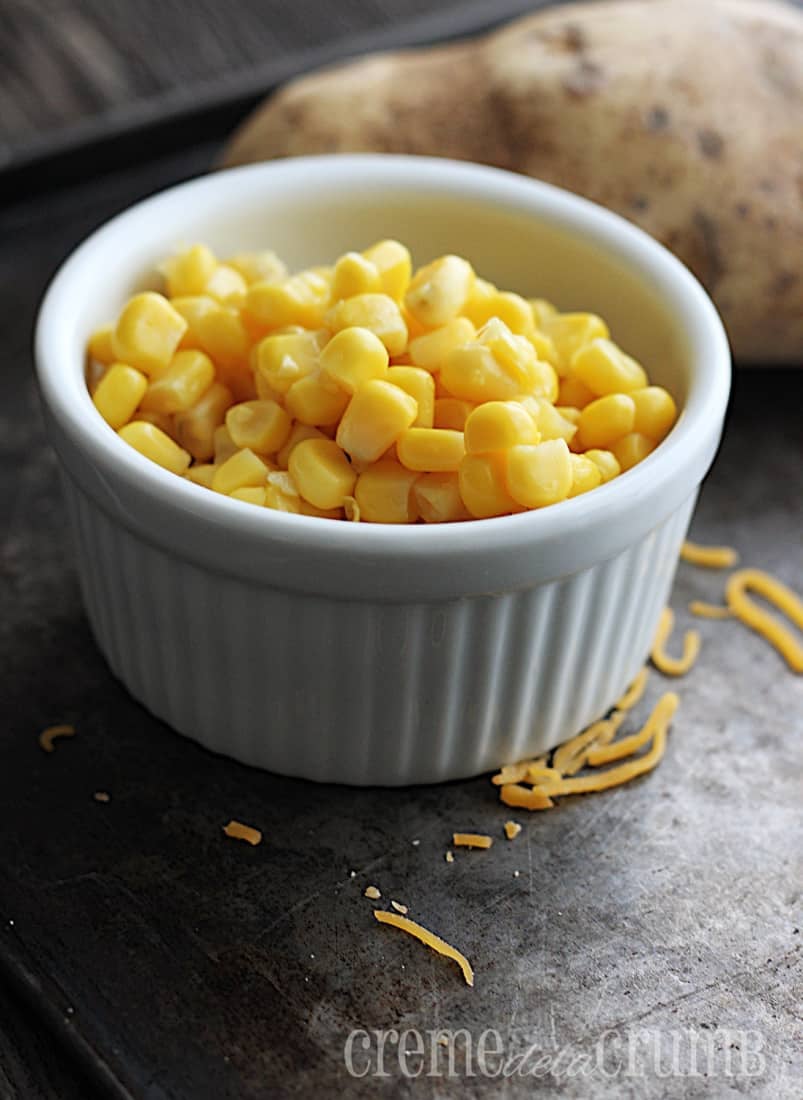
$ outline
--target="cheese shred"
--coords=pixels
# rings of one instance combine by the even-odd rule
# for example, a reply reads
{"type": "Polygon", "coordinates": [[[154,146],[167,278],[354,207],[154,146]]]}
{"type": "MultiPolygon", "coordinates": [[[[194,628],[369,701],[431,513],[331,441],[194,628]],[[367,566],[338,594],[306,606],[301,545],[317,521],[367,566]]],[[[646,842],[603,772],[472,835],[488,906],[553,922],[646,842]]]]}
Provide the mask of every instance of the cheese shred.
{"type": "Polygon", "coordinates": [[[474,974],[473,969],[467,958],[457,949],[435,934],[416,922],[398,913],[375,909],[374,916],[381,923],[391,925],[407,933],[438,953],[458,963],[466,982],[471,988],[474,984],[474,974]]]}
{"type": "Polygon", "coordinates": [[[793,591],[777,579],[762,570],[754,569],[741,569],[730,576],[726,588],[726,598],[729,610],[746,625],[761,635],[779,651],[795,673],[803,673],[803,644],[775,617],[756,604],[747,594],[750,589],[772,604],[794,624],[803,631],[803,600],[793,591]]]}
{"type": "Polygon", "coordinates": [[[661,697],[642,728],[636,733],[607,745],[592,747],[588,755],[589,766],[596,767],[632,755],[652,741],[658,728],[663,727],[665,731],[679,704],[679,698],[674,692],[668,692],[661,697]]]}
{"type": "Polygon", "coordinates": [[[693,666],[699,654],[700,648],[700,634],[695,630],[690,630],[685,633],[683,643],[683,653],[678,659],[667,654],[664,647],[672,632],[674,623],[674,613],[671,608],[665,607],[662,613],[651,653],[652,662],[663,674],[671,676],[681,676],[687,673],[693,666]]]}
{"type": "Polygon", "coordinates": [[[223,827],[224,834],[231,838],[244,841],[253,846],[260,845],[262,838],[262,831],[232,819],[228,824],[223,827]]]}
{"type": "Polygon", "coordinates": [[[603,745],[611,741],[627,715],[625,710],[617,710],[607,719],[599,720],[556,749],[553,760],[553,766],[562,776],[574,774],[586,765],[588,752],[596,745],[603,745]]]}
{"type": "Polygon", "coordinates": [[[493,840],[491,836],[485,834],[467,833],[453,833],[452,843],[456,847],[464,847],[486,849],[490,848],[493,844],[493,840]]]}
{"type": "Polygon", "coordinates": [[[680,553],[681,559],[691,564],[714,569],[728,569],[737,563],[739,558],[738,552],[733,548],[725,546],[704,546],[687,540],[683,543],[680,553]]]}
{"type": "Polygon", "coordinates": [[[694,600],[689,603],[688,608],[689,612],[698,617],[716,620],[722,620],[732,618],[733,614],[728,607],[708,603],[704,601],[694,600]]]}
{"type": "Polygon", "coordinates": [[[71,737],[75,735],[75,729],[73,725],[69,724],[61,724],[49,727],[43,730],[39,735],[38,740],[39,744],[43,751],[50,753],[55,752],[55,740],[65,737],[71,737]]]}
{"type": "Polygon", "coordinates": [[[639,672],[627,690],[615,704],[616,711],[627,711],[633,708],[641,699],[645,691],[649,676],[649,668],[645,665],[639,672]]]}

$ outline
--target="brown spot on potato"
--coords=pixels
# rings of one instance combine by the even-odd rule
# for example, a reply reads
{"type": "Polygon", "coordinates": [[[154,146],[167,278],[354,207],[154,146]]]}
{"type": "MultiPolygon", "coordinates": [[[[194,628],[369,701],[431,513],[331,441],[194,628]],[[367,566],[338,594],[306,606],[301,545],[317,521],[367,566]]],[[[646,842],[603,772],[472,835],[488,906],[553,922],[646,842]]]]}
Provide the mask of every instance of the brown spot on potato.
{"type": "Polygon", "coordinates": [[[601,89],[606,82],[604,70],[597,64],[583,57],[570,75],[564,79],[563,85],[567,93],[571,96],[581,98],[592,95],[601,89]]]}
{"type": "Polygon", "coordinates": [[[701,209],[696,209],[693,214],[692,221],[696,233],[693,248],[693,256],[688,257],[690,265],[709,291],[713,289],[724,273],[724,264],[720,246],[718,226],[714,218],[701,209]]]}
{"type": "Polygon", "coordinates": [[[652,132],[659,132],[668,129],[671,121],[669,110],[662,106],[658,105],[653,107],[647,114],[646,119],[646,125],[648,130],[652,132]]]}
{"type": "Polygon", "coordinates": [[[772,286],[772,292],[780,296],[783,295],[796,286],[799,281],[799,277],[796,273],[788,271],[780,271],[774,280],[772,286]]]}
{"type": "Polygon", "coordinates": [[[703,129],[697,132],[698,145],[703,155],[711,159],[717,160],[721,157],[724,146],[724,141],[720,134],[714,130],[708,129],[703,129]]]}
{"type": "Polygon", "coordinates": [[[746,219],[750,213],[750,205],[746,202],[739,202],[735,207],[737,215],[740,219],[746,219]]]}

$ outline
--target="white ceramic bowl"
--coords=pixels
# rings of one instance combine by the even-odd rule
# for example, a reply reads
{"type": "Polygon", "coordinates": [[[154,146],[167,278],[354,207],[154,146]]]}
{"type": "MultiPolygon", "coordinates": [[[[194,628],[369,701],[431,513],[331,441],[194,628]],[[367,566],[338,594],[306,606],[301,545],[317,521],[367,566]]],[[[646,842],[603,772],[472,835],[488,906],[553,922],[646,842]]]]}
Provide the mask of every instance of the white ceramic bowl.
{"type": "Polygon", "coordinates": [[[42,306],[36,337],[38,371],[49,430],[62,466],[83,594],[92,630],[112,669],[135,697],[172,727],[217,752],[284,774],[356,784],[404,784],[466,777],[553,747],[607,710],[642,665],[669,589],[698,488],[718,445],[729,389],[729,351],[717,313],[698,283],[667,251],[623,219],[561,190],[498,170],[445,160],[383,156],[340,156],[286,160],[217,173],[168,190],[114,218],[79,247],[56,275],[42,306]],[[483,276],[527,295],[548,297],[565,309],[594,310],[607,318],[615,338],[647,365],[652,379],[672,390],[683,412],[667,440],[639,466],[592,493],[537,512],[451,525],[397,527],[342,523],[267,511],[217,495],[166,472],[127,446],[96,414],[84,382],[84,346],[91,329],[109,320],[165,254],[182,243],[205,240],[222,253],[271,246],[294,267],[320,263],[389,235],[408,243],[418,264],[450,250],[467,256],[483,276]]]}

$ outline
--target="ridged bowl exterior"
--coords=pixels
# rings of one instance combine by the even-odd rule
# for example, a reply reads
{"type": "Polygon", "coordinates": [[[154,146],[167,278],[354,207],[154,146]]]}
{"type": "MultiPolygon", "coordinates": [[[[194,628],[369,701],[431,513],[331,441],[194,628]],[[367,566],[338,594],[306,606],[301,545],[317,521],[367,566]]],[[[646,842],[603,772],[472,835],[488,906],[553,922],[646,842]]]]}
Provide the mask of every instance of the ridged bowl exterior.
{"type": "Polygon", "coordinates": [[[65,490],[77,545],[82,591],[92,630],[115,675],[141,703],[175,729],[212,750],[276,772],[330,782],[395,785],[448,780],[473,775],[546,750],[572,735],[611,707],[645,661],[661,609],[665,605],[696,494],[645,537],[612,558],[567,577],[519,591],[439,602],[349,601],[262,586],[201,568],[159,549],[112,520],[68,478],[65,490]]]}

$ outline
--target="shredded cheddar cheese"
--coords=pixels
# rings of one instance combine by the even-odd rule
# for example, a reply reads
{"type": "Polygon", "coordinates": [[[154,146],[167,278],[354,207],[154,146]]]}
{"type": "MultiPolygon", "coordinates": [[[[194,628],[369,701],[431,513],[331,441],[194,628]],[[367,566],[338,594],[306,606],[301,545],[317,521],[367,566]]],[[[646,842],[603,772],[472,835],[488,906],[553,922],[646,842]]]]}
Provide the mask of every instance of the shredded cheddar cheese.
{"type": "Polygon", "coordinates": [[[689,603],[688,608],[689,612],[694,615],[702,618],[719,620],[733,618],[732,613],[728,607],[708,603],[704,601],[694,600],[689,603]]]}
{"type": "Polygon", "coordinates": [[[724,546],[704,546],[687,540],[681,547],[680,555],[681,559],[689,563],[707,568],[720,569],[730,568],[738,562],[738,553],[735,549],[724,546]]]}
{"type": "Polygon", "coordinates": [[[435,934],[416,922],[406,917],[393,912],[375,909],[374,916],[381,923],[391,925],[407,933],[438,953],[457,962],[468,986],[474,987],[474,972],[467,958],[457,949],[435,934]]]}
{"type": "Polygon", "coordinates": [[[633,708],[641,699],[645,691],[649,675],[649,668],[645,665],[637,675],[628,689],[615,704],[615,709],[619,711],[627,711],[633,708]]]}
{"type": "Polygon", "coordinates": [[[507,784],[500,789],[500,799],[504,804],[512,807],[533,810],[550,809],[554,804],[550,796],[537,787],[530,788],[520,784],[507,784]]]}
{"type": "Polygon", "coordinates": [[[373,885],[368,885],[364,892],[364,896],[368,898],[373,900],[377,900],[381,898],[381,893],[377,887],[373,885]]]}
{"type": "Polygon", "coordinates": [[[665,726],[657,726],[651,749],[646,753],[607,770],[573,778],[566,778],[561,787],[552,793],[556,795],[565,795],[601,791],[626,783],[635,778],[652,770],[662,758],[665,748],[667,730],[665,726]]]}
{"type": "Polygon", "coordinates": [[[803,630],[803,600],[793,591],[777,579],[762,570],[754,569],[741,569],[730,576],[726,588],[726,598],[729,610],[746,625],[761,635],[779,651],[795,673],[803,673],[803,645],[778,619],[757,605],[747,594],[750,589],[772,604],[800,629],[803,630]]]}
{"type": "Polygon", "coordinates": [[[674,623],[674,612],[668,607],[663,610],[651,653],[652,662],[664,675],[681,676],[685,674],[693,667],[700,650],[700,634],[694,630],[690,630],[685,633],[683,643],[683,651],[681,657],[675,658],[666,653],[664,647],[672,631],[674,623]]]}
{"type": "Polygon", "coordinates": [[[504,829],[505,835],[508,840],[513,840],[519,835],[522,830],[522,826],[514,821],[510,820],[504,823],[504,829]]]}
{"type": "Polygon", "coordinates": [[[472,833],[453,833],[452,843],[456,847],[467,847],[472,848],[487,849],[492,846],[493,840],[489,835],[472,833]]]}
{"type": "Polygon", "coordinates": [[[643,727],[637,733],[603,746],[597,745],[591,748],[588,755],[588,762],[593,768],[632,755],[652,741],[658,728],[667,727],[679,704],[679,698],[674,692],[668,692],[661,697],[643,727]]]}
{"type": "Polygon", "coordinates": [[[501,786],[510,783],[517,783],[526,779],[529,768],[534,767],[545,766],[548,759],[548,753],[531,760],[519,762],[515,764],[504,765],[497,774],[493,776],[492,781],[495,785],[501,786]]]}
{"type": "Polygon", "coordinates": [[[227,837],[235,839],[242,840],[253,846],[260,845],[262,838],[262,834],[260,830],[244,824],[235,820],[232,820],[222,828],[227,837]]]}
{"type": "Polygon", "coordinates": [[[617,710],[607,719],[599,720],[555,750],[553,761],[553,766],[562,776],[574,774],[586,765],[588,753],[594,745],[606,744],[612,740],[626,716],[626,710],[617,710]]]}
{"type": "Polygon", "coordinates": [[[47,753],[51,753],[55,751],[54,741],[59,738],[74,736],[76,731],[73,725],[69,724],[62,724],[49,727],[43,730],[39,735],[38,739],[40,747],[47,753]]]}
{"type": "Polygon", "coordinates": [[[408,912],[408,907],[400,903],[395,900],[391,900],[391,907],[401,914],[406,915],[408,912]]]}

